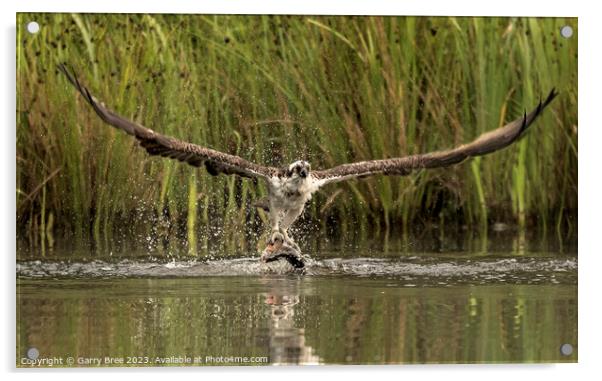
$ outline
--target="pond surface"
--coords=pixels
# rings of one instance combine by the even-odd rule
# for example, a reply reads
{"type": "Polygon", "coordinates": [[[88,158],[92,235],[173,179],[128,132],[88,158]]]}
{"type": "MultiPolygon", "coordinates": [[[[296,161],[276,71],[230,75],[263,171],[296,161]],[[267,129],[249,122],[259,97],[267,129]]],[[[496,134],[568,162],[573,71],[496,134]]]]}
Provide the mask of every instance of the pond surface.
{"type": "Polygon", "coordinates": [[[280,274],[269,272],[254,258],[199,260],[146,259],[121,255],[118,259],[38,260],[26,258],[17,262],[17,366],[30,366],[26,353],[33,347],[39,352],[38,364],[42,366],[102,366],[339,364],[469,363],[496,362],[577,362],[577,258],[575,253],[541,252],[501,252],[476,254],[468,252],[376,253],[362,254],[361,249],[353,252],[325,252],[315,258],[304,273],[280,274]],[[569,356],[561,354],[560,346],[571,343],[573,351],[569,356]]]}

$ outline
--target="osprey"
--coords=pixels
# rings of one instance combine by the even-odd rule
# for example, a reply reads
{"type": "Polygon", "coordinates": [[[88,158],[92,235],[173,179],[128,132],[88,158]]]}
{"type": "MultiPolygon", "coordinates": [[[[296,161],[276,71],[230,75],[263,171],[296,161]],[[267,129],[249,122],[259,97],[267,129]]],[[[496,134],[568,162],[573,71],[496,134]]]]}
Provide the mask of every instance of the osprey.
{"type": "Polygon", "coordinates": [[[181,161],[196,167],[204,166],[211,175],[225,174],[263,180],[268,186],[268,198],[257,205],[268,211],[271,228],[271,234],[266,248],[261,256],[261,261],[268,262],[281,258],[287,259],[294,268],[303,267],[304,259],[298,246],[288,234],[288,230],[293,223],[302,213],[306,204],[317,190],[328,184],[374,175],[388,175],[405,176],[416,170],[444,167],[459,163],[470,157],[481,156],[504,148],[518,140],[549,103],[559,94],[553,88],[544,101],[540,101],[537,107],[529,113],[501,127],[483,134],[471,142],[451,149],[396,158],[364,161],[340,165],[326,170],[312,170],[310,163],[302,160],[296,161],[284,168],[265,166],[248,161],[240,157],[221,152],[161,134],[118,115],[96,99],[85,86],[80,83],[76,75],[61,64],[58,68],[81,94],[103,121],[135,137],[143,148],[151,155],[157,155],[181,161]]]}
{"type": "MultiPolygon", "coordinates": [[[[293,268],[288,270],[303,269],[307,260],[300,254],[300,250],[296,244],[292,244],[284,236],[281,232],[274,232],[268,242],[267,246],[261,254],[260,260],[265,263],[269,263],[277,261],[280,259],[284,259],[293,268]]],[[[287,269],[281,269],[281,271],[288,272],[287,269]]]]}

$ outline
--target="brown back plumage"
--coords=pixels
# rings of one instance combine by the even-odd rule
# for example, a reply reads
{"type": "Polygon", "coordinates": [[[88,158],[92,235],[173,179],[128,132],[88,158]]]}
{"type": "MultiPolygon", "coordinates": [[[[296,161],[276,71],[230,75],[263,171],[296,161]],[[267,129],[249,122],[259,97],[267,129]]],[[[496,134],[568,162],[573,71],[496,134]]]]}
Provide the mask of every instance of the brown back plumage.
{"type": "MultiPolygon", "coordinates": [[[[325,170],[312,171],[311,175],[317,182],[318,187],[330,183],[379,174],[388,175],[406,175],[415,170],[450,166],[471,157],[481,156],[504,148],[518,140],[543,111],[558,94],[553,88],[547,98],[528,114],[492,131],[483,134],[472,142],[452,149],[397,158],[365,161],[341,165],[325,170]]],[[[179,160],[196,167],[205,166],[210,175],[231,174],[253,178],[266,178],[282,175],[284,170],[273,167],[269,167],[250,162],[240,157],[211,149],[163,135],[125,118],[108,109],[92,95],[87,88],[80,83],[76,75],[62,63],[58,68],[75,88],[79,91],[103,121],[135,137],[150,155],[157,155],[179,160]]]]}
{"type": "Polygon", "coordinates": [[[312,176],[320,181],[320,185],[377,174],[392,175],[406,175],[415,170],[450,166],[471,157],[481,156],[505,148],[522,137],[527,129],[542,112],[545,108],[558,94],[553,88],[547,98],[528,114],[492,131],[483,134],[472,142],[452,149],[423,154],[413,155],[399,158],[365,161],[340,165],[327,170],[313,171],[312,176]]]}
{"type": "Polygon", "coordinates": [[[107,123],[135,137],[150,155],[157,155],[174,159],[199,167],[204,164],[207,170],[211,175],[226,174],[233,174],[245,177],[255,178],[259,177],[268,178],[278,171],[276,168],[263,166],[248,161],[238,156],[228,154],[190,143],[179,140],[175,138],[163,135],[125,118],[108,109],[92,95],[86,87],[80,83],[76,75],[64,65],[62,64],[57,67],[67,78],[72,85],[82,94],[85,99],[93,108],[98,116],[107,123]]]}

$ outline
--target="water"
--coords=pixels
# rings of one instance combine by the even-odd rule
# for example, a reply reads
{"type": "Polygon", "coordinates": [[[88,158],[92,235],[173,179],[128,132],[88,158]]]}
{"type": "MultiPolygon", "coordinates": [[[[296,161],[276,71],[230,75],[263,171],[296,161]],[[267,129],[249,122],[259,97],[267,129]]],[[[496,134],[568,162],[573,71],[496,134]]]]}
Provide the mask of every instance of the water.
{"type": "Polygon", "coordinates": [[[65,365],[69,358],[78,366],[177,365],[371,364],[517,362],[577,362],[577,259],[575,253],[541,252],[499,252],[477,255],[468,252],[374,253],[364,256],[359,252],[323,252],[303,273],[287,274],[268,273],[254,258],[199,260],[181,260],[134,257],[68,260],[57,258],[41,261],[28,258],[17,263],[17,366],[28,366],[23,360],[28,349],[35,347],[43,358],[56,358],[55,366],[65,365]],[[570,356],[561,355],[560,346],[570,343],[574,349],[570,356]]]}

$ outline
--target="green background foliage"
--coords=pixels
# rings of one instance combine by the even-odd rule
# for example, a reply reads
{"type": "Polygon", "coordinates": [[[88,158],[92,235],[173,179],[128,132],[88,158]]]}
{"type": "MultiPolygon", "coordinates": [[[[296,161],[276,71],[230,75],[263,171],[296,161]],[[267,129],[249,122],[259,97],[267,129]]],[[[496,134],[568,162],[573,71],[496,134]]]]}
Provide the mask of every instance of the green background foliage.
{"type": "Polygon", "coordinates": [[[32,239],[50,234],[109,240],[113,235],[125,231],[154,236],[183,238],[194,252],[198,233],[205,241],[221,235],[238,247],[244,247],[250,231],[257,230],[265,216],[251,206],[252,201],[266,194],[265,185],[232,177],[214,177],[175,161],[149,157],[130,137],[105,125],[55,68],[57,63],[68,62],[97,97],[119,113],[157,131],[270,165],[283,165],[303,157],[317,169],[357,160],[393,157],[430,151],[460,144],[521,115],[554,87],[561,93],[524,139],[506,150],[447,169],[424,171],[405,177],[378,177],[332,186],[317,194],[302,219],[319,229],[352,230],[407,230],[430,223],[486,228],[495,221],[562,233],[576,230],[577,190],[577,19],[540,18],[354,17],[58,14],[18,14],[17,23],[17,232],[32,239]],[[30,35],[24,26],[34,18],[42,27],[38,34],[30,35]],[[570,24],[576,33],[570,40],[560,36],[559,29],[570,24]]]}

